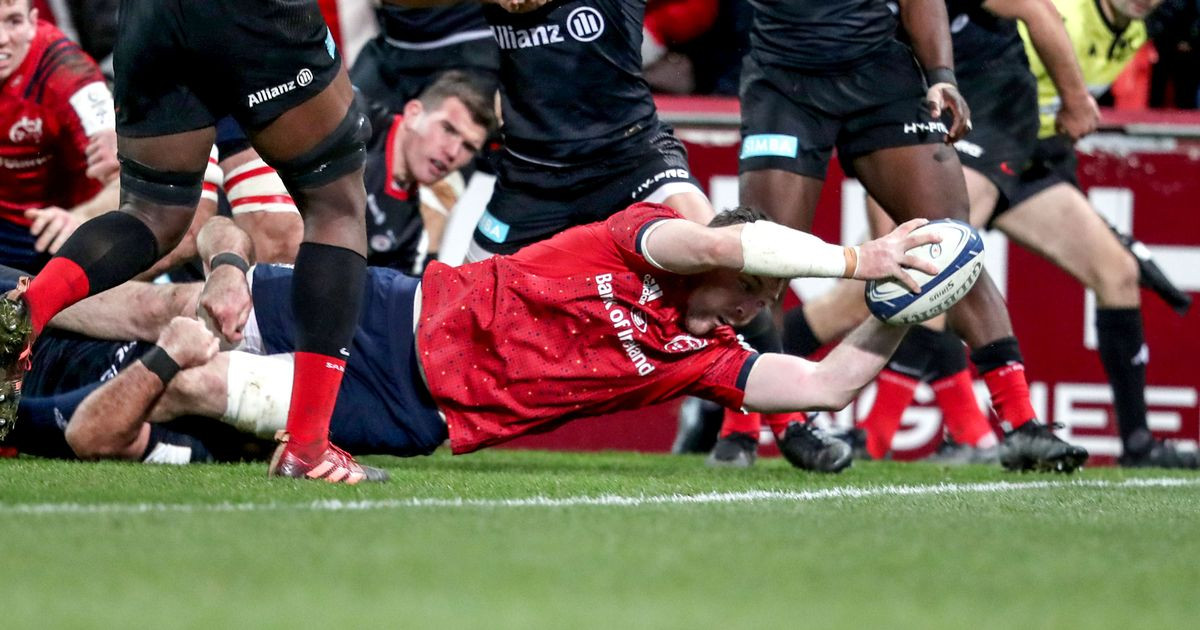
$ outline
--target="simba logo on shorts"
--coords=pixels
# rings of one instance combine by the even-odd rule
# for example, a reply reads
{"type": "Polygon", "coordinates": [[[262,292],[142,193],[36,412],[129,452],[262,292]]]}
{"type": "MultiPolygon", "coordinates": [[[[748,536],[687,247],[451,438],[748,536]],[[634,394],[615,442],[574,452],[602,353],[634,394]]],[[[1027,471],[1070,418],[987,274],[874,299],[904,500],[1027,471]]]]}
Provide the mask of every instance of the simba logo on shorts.
{"type": "Polygon", "coordinates": [[[313,79],[313,74],[307,67],[298,72],[296,79],[282,83],[276,86],[262,89],[248,95],[248,106],[252,108],[257,105],[273,99],[279,96],[295,90],[298,86],[303,87],[309,85],[313,79]]]}
{"type": "Polygon", "coordinates": [[[756,157],[779,157],[796,158],[798,151],[798,139],[794,136],[779,134],[757,134],[746,136],[743,141],[741,153],[739,158],[744,159],[756,157]]]}
{"type": "Polygon", "coordinates": [[[694,351],[702,349],[708,345],[708,341],[700,339],[687,335],[678,335],[664,345],[664,350],[671,353],[682,353],[694,351]]]}

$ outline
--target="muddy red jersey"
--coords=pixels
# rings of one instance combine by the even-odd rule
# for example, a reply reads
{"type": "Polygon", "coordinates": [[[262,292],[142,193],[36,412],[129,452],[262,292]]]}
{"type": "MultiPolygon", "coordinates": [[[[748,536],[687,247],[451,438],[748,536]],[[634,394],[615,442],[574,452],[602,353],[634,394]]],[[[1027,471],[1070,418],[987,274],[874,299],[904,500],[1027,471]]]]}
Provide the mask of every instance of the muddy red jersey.
{"type": "Polygon", "coordinates": [[[101,130],[115,127],[112,97],[95,62],[53,25],[40,21],[26,58],[0,88],[0,218],[27,226],[23,213],[25,209],[52,206],[70,208],[95,196],[102,187],[102,182],[86,177],[86,148],[89,136],[101,130]]]}
{"type": "Polygon", "coordinates": [[[741,345],[730,327],[718,327],[712,334],[697,339],[682,328],[687,298],[699,277],[673,274],[650,265],[639,251],[646,229],[658,221],[680,216],[670,208],[655,204],[636,204],[602,222],[574,228],[513,254],[455,268],[434,262],[423,276],[423,299],[418,335],[419,353],[432,395],[447,419],[453,452],[464,453],[509,440],[523,433],[548,431],[571,419],[640,407],[689,393],[735,408],[741,408],[746,378],[756,355],[741,345]]]}

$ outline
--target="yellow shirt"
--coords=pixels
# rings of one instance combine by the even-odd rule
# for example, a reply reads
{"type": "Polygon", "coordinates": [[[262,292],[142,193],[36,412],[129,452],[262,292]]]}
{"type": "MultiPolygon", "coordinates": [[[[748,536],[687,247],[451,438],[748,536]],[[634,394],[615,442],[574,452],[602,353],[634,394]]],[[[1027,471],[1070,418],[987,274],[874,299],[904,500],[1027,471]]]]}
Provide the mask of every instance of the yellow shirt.
{"type": "MultiPolygon", "coordinates": [[[[1052,0],[1062,17],[1080,65],[1085,82],[1093,96],[1099,96],[1105,92],[1147,39],[1146,27],[1142,21],[1134,20],[1122,31],[1117,31],[1106,19],[1098,6],[1099,0],[1052,0]]],[[[1024,42],[1031,69],[1037,79],[1040,117],[1039,139],[1055,135],[1055,117],[1061,105],[1056,89],[1032,44],[1024,23],[1019,23],[1019,29],[1024,42]]]]}

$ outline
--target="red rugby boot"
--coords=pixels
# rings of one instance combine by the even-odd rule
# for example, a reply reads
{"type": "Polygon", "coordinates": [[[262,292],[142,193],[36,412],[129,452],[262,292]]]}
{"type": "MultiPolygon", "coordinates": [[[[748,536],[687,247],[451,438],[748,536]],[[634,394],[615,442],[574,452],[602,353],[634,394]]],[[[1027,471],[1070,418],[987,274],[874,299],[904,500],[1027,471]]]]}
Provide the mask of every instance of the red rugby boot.
{"type": "Polygon", "coordinates": [[[331,444],[322,454],[312,461],[306,461],[290,449],[289,436],[285,431],[279,431],[275,438],[280,442],[273,456],[268,469],[268,476],[276,476],[303,479],[323,480],[332,483],[342,483],[353,485],[362,481],[383,482],[389,479],[388,473],[383,469],[362,465],[356,462],[351,455],[331,444]]]}

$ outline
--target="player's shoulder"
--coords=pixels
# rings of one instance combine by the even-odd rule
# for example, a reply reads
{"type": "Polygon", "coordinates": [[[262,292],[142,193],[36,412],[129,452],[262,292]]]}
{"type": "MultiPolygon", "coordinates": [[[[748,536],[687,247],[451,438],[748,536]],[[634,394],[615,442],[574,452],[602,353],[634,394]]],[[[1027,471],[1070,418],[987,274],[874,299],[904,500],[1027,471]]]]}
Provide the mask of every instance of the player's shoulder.
{"type": "Polygon", "coordinates": [[[26,96],[40,102],[44,102],[49,98],[63,97],[68,98],[87,85],[95,83],[103,83],[104,77],[95,61],[73,41],[52,24],[39,20],[34,47],[41,52],[28,85],[26,96]]]}
{"type": "Polygon", "coordinates": [[[616,213],[610,217],[609,223],[635,223],[640,224],[649,221],[663,219],[682,218],[679,212],[667,205],[650,202],[637,202],[616,213]]]}

